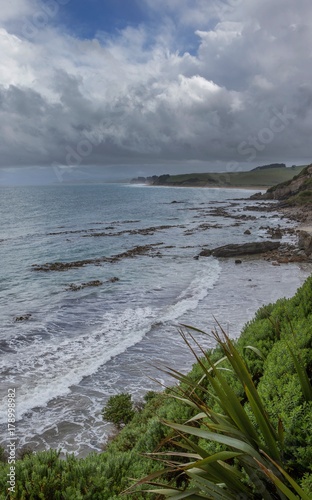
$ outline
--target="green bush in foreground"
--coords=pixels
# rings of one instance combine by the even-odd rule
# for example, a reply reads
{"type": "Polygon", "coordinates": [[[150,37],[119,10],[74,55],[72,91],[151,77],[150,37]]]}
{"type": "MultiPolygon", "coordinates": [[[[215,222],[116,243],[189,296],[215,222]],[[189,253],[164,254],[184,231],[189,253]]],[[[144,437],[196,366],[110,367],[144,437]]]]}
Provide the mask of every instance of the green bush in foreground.
{"type": "MultiPolygon", "coordinates": [[[[7,485],[8,464],[0,462],[0,500],[77,500],[82,499],[121,500],[123,491],[133,484],[132,478],[141,478],[162,469],[163,464],[143,455],[156,451],[169,452],[173,449],[170,440],[176,431],[161,423],[168,420],[182,426],[195,416],[198,410],[169,395],[175,394],[176,388],[152,396],[141,411],[135,413],[132,419],[107,446],[104,453],[90,455],[83,460],[70,456],[63,461],[57,451],[51,451],[27,455],[16,463],[16,492],[8,495],[7,485]]],[[[311,382],[312,376],[311,354],[312,342],[312,278],[309,278],[293,298],[280,300],[259,310],[254,319],[246,325],[239,339],[234,344],[240,356],[244,358],[273,428],[282,431],[278,424],[282,419],[284,440],[281,455],[284,468],[304,490],[312,500],[312,412],[311,403],[304,398],[299,377],[288,346],[300,361],[311,382]],[[262,358],[253,350],[248,345],[261,350],[262,358]]],[[[222,408],[209,388],[207,376],[202,379],[202,367],[197,362],[186,378],[196,384],[203,379],[194,391],[195,396],[202,399],[205,407],[209,407],[216,413],[221,413],[222,408]]],[[[219,371],[237,396],[252,425],[261,436],[261,430],[241,383],[233,375],[233,371],[219,371]]],[[[208,455],[224,451],[224,445],[198,436],[191,436],[190,441],[205,450],[208,455]]],[[[136,489],[133,498],[140,500],[152,499],[156,496],[140,490],[147,487],[143,485],[136,489]]],[[[215,365],[222,354],[222,349],[218,347],[208,352],[208,356],[215,365]]],[[[181,395],[191,389],[184,379],[180,383],[181,395]]],[[[237,467],[237,458],[233,458],[229,463],[231,467],[237,467]]],[[[218,367],[230,369],[230,364],[225,362],[218,367]]],[[[242,481],[249,487],[248,476],[244,475],[242,481]]],[[[174,450],[182,452],[178,439],[174,450]]],[[[167,485],[174,477],[174,473],[166,477],[167,485]]],[[[174,484],[179,483],[187,478],[175,478],[174,484]]],[[[205,365],[208,370],[210,365],[206,359],[205,365]]],[[[187,490],[180,495],[189,495],[187,490]]]]}

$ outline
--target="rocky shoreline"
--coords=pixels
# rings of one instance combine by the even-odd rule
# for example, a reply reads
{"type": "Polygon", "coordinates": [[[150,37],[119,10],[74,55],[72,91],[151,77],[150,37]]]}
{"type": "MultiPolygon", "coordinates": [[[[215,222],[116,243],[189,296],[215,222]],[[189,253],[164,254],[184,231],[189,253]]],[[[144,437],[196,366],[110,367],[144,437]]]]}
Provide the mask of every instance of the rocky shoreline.
{"type": "MultiPolygon", "coordinates": [[[[67,235],[81,233],[80,237],[119,237],[134,235],[148,237],[175,228],[184,229],[184,236],[194,236],[195,241],[197,234],[215,229],[245,226],[243,241],[212,248],[207,245],[194,245],[194,249],[200,250],[193,259],[211,256],[222,259],[228,259],[235,258],[236,265],[242,263],[242,259],[262,259],[270,262],[274,265],[278,265],[299,262],[312,262],[312,219],[310,198],[312,194],[310,187],[312,183],[312,164],[301,170],[294,178],[270,188],[264,193],[260,192],[254,193],[249,199],[251,204],[240,205],[240,200],[227,200],[226,205],[218,206],[218,201],[203,203],[198,206],[188,207],[181,201],[173,200],[169,204],[182,204],[180,210],[195,211],[193,219],[200,219],[198,225],[193,225],[189,228],[182,224],[173,225],[165,224],[157,226],[119,230],[115,222],[99,231],[95,228],[64,231],[49,234],[50,236],[67,235]],[[281,220],[292,221],[300,224],[296,227],[288,227],[283,224],[274,225],[270,224],[270,215],[273,211],[278,213],[281,220]],[[261,231],[265,231],[265,241],[259,241],[259,235],[250,242],[246,242],[246,236],[252,239],[255,228],[254,223],[262,217],[266,223],[257,228],[261,231]],[[250,223],[250,227],[246,229],[246,223],[250,223]],[[224,220],[220,225],[219,218],[224,220]],[[224,223],[228,218],[230,223],[224,223]],[[288,242],[286,236],[291,236],[288,242]],[[211,218],[216,219],[212,223],[211,218]]],[[[144,244],[138,245],[119,254],[69,262],[53,262],[42,264],[34,264],[31,270],[44,272],[55,271],[65,271],[90,265],[100,266],[106,263],[112,264],[124,259],[142,256],[163,258],[163,250],[173,246],[166,246],[165,242],[153,243],[144,240],[144,244]]],[[[92,286],[99,286],[103,283],[97,279],[86,283],[70,283],[67,290],[76,291],[92,286]]],[[[153,181],[165,180],[171,176],[162,176],[153,181]]],[[[233,239],[237,241],[237,234],[233,234],[233,239]]],[[[124,222],[128,223],[139,222],[129,220],[124,222]]]]}
{"type": "MultiPolygon", "coordinates": [[[[225,246],[212,249],[205,249],[195,258],[202,257],[206,257],[211,255],[218,258],[232,258],[244,256],[246,258],[261,258],[272,263],[274,265],[286,264],[291,263],[312,262],[312,219],[311,212],[309,207],[284,207],[280,204],[276,205],[270,205],[262,204],[258,205],[245,207],[245,209],[259,211],[278,211],[282,219],[288,219],[299,223],[298,228],[276,228],[268,226],[262,226],[261,229],[266,229],[268,236],[272,239],[281,240],[284,234],[296,234],[297,240],[294,244],[284,243],[280,241],[274,242],[269,240],[261,242],[256,242],[237,244],[230,244],[225,246]]],[[[244,234],[252,234],[247,229],[244,234]]],[[[236,218],[240,218],[244,216],[236,216],[236,218]]],[[[240,260],[235,263],[241,263],[240,260]]]]}
{"type": "MultiPolygon", "coordinates": [[[[259,260],[266,261],[274,266],[295,263],[312,263],[312,219],[310,206],[290,207],[284,203],[265,200],[257,200],[257,194],[250,197],[250,204],[240,205],[240,200],[227,200],[226,205],[218,206],[218,202],[208,203],[204,202],[198,206],[190,208],[174,200],[172,204],[179,203],[183,206],[177,210],[189,210],[195,212],[194,219],[201,219],[200,223],[189,229],[184,224],[154,226],[131,230],[117,231],[115,226],[105,227],[115,232],[97,232],[90,230],[78,230],[74,233],[81,233],[81,237],[94,237],[121,236],[128,234],[134,234],[149,237],[156,233],[174,228],[182,228],[185,236],[194,236],[196,241],[196,234],[211,230],[236,227],[240,231],[240,227],[248,224],[249,228],[241,232],[245,241],[210,248],[209,245],[188,245],[180,248],[192,248],[197,249],[197,253],[192,257],[197,260],[212,256],[222,261],[226,260],[236,265],[259,260]],[[252,225],[263,218],[263,225],[257,227],[263,232],[262,241],[253,237],[257,235],[252,225]],[[270,221],[273,213],[279,215],[281,223],[272,225],[270,221]],[[204,222],[205,218],[213,216],[218,222],[204,222]],[[252,240],[246,243],[246,236],[252,240]],[[218,218],[223,219],[219,224],[218,218]],[[298,225],[294,226],[295,221],[298,225]]],[[[114,264],[124,259],[135,258],[142,256],[154,258],[163,258],[165,250],[173,247],[161,242],[153,243],[146,241],[146,244],[138,245],[119,254],[69,262],[52,262],[41,264],[33,264],[32,271],[46,273],[51,271],[62,272],[91,265],[100,266],[104,264],[114,264]]],[[[86,282],[68,283],[66,291],[76,292],[86,288],[99,287],[105,283],[101,280],[97,279],[86,282]]],[[[31,314],[15,316],[14,322],[23,322],[31,319],[31,314]]],[[[68,235],[70,231],[59,233],[50,233],[51,236],[68,235]]],[[[109,283],[114,283],[120,279],[115,277],[105,281],[109,283]]]]}
{"type": "MultiPolygon", "coordinates": [[[[298,262],[312,262],[312,220],[310,210],[306,207],[286,207],[268,202],[247,205],[241,210],[262,213],[260,216],[241,213],[231,213],[227,210],[240,204],[235,201],[230,201],[228,207],[209,207],[183,208],[179,210],[193,210],[198,213],[193,218],[209,216],[231,219],[235,222],[228,227],[239,226],[248,221],[255,221],[258,217],[270,219],[263,214],[277,211],[281,218],[299,222],[300,226],[296,229],[292,227],[274,227],[267,224],[259,227],[265,231],[268,239],[264,241],[254,241],[246,243],[230,244],[214,248],[203,248],[194,258],[213,256],[220,259],[237,257],[252,258],[260,258],[271,261],[273,265],[277,265],[298,262]],[[283,235],[293,235],[297,233],[297,242],[293,244],[282,242],[283,235]]],[[[88,265],[100,265],[104,263],[114,263],[126,258],[131,258],[141,255],[156,257],[162,257],[161,249],[167,248],[162,242],[138,246],[120,254],[109,257],[102,256],[97,258],[71,262],[58,262],[41,264],[34,264],[32,267],[34,271],[63,271],[88,265]]],[[[96,233],[81,236],[120,236],[126,233],[139,234],[146,236],[153,235],[156,231],[160,231],[174,227],[186,227],[182,225],[174,226],[164,225],[160,226],[128,231],[121,231],[113,233],[96,233]]],[[[197,227],[185,230],[185,235],[189,236],[206,230],[223,228],[222,224],[201,223],[197,227]]],[[[77,290],[91,285],[87,284],[77,285],[77,290]]],[[[252,232],[248,228],[243,234],[252,236],[252,232]]],[[[75,285],[71,283],[70,290],[74,289],[75,285]]],[[[241,263],[240,259],[235,263],[241,263]]],[[[250,199],[254,199],[254,195],[250,199]]]]}

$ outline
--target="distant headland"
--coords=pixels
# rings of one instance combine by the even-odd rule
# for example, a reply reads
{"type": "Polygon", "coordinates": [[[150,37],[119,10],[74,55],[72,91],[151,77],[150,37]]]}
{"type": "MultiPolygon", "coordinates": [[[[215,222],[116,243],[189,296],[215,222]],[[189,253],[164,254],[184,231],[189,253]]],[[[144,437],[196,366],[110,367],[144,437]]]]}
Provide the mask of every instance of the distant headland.
{"type": "Polygon", "coordinates": [[[283,182],[288,181],[301,172],[305,166],[296,166],[288,167],[283,163],[274,163],[267,165],[259,166],[249,171],[222,172],[218,173],[214,172],[204,173],[194,173],[173,175],[165,174],[159,176],[155,175],[147,177],[138,177],[131,180],[132,184],[143,184],[155,186],[190,187],[209,187],[258,188],[267,188],[283,182]]]}

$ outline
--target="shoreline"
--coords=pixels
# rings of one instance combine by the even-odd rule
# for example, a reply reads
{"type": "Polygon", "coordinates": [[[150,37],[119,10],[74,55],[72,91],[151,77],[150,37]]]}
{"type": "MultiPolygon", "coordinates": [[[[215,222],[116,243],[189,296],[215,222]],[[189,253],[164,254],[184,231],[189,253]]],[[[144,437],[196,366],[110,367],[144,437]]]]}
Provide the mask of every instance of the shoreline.
{"type": "Polygon", "coordinates": [[[260,191],[267,191],[271,186],[220,186],[206,185],[198,186],[190,184],[190,185],[186,184],[182,185],[169,185],[165,184],[161,185],[162,184],[156,185],[151,184],[129,183],[124,184],[128,186],[141,187],[164,188],[194,188],[198,189],[229,190],[235,190],[260,191]]]}

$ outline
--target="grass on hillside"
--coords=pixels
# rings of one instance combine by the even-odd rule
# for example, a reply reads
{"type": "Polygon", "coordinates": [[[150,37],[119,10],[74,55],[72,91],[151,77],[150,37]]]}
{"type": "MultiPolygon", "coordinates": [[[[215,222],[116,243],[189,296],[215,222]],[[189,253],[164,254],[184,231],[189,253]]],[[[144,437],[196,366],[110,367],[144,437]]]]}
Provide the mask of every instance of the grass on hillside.
{"type": "Polygon", "coordinates": [[[194,186],[203,187],[269,187],[289,180],[300,173],[304,166],[296,166],[298,167],[282,168],[274,168],[262,170],[257,170],[240,172],[210,173],[196,173],[176,175],[171,175],[161,182],[162,185],[194,186]]]}

